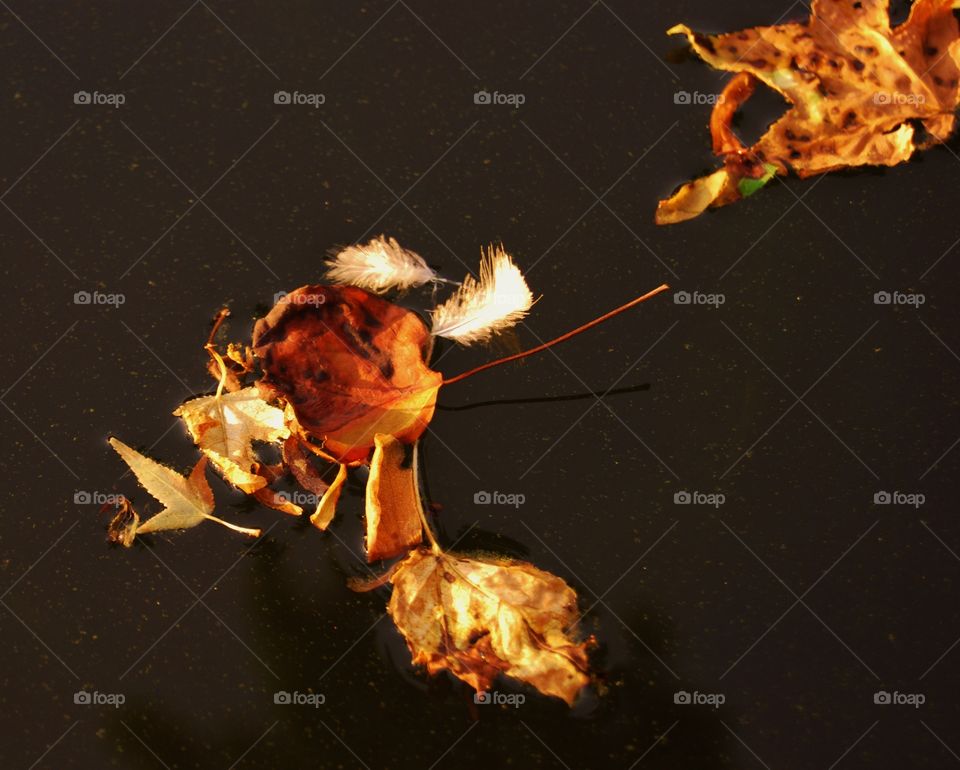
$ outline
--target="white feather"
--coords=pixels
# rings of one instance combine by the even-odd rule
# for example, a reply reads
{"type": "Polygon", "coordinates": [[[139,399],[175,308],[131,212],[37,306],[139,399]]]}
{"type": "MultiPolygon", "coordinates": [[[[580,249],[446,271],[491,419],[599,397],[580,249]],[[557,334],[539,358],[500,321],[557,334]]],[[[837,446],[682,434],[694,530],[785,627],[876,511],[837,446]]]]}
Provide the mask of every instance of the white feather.
{"type": "Polygon", "coordinates": [[[342,250],[325,263],[328,269],[327,277],[332,283],[352,285],[380,294],[393,289],[406,289],[437,280],[437,276],[420,255],[401,247],[394,238],[386,239],[382,234],[365,245],[353,245],[342,250]]]}
{"type": "Polygon", "coordinates": [[[466,345],[486,341],[494,334],[511,327],[525,317],[533,303],[533,296],[520,270],[501,246],[495,248],[491,246],[482,254],[478,280],[468,275],[457,291],[445,302],[432,311],[432,334],[445,337],[466,345]]]}

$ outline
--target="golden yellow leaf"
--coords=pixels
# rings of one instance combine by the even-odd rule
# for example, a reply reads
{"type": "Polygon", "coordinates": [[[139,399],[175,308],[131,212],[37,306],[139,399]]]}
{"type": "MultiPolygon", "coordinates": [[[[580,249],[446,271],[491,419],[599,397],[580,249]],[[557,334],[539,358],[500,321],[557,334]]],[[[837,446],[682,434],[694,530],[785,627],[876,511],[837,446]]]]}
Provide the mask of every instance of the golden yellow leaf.
{"type": "Polygon", "coordinates": [[[412,651],[414,664],[423,664],[431,674],[447,670],[479,691],[488,690],[499,672],[528,683],[543,693],[573,703],[579,691],[589,682],[586,648],[590,641],[577,642],[567,634],[578,618],[576,594],[562,579],[526,563],[488,558],[470,558],[424,548],[412,552],[392,574],[393,591],[388,610],[412,651]]]}
{"type": "Polygon", "coordinates": [[[288,495],[282,492],[277,492],[268,487],[262,487],[252,493],[255,499],[267,507],[295,516],[301,516],[304,510],[298,505],[291,501],[288,495]]]}
{"type": "Polygon", "coordinates": [[[336,477],[323,494],[314,513],[310,517],[311,523],[320,530],[325,530],[329,525],[334,517],[338,500],[344,483],[347,477],[347,465],[341,463],[336,477]]]}
{"type": "Polygon", "coordinates": [[[266,485],[268,480],[253,471],[258,461],[252,445],[253,441],[276,442],[287,438],[289,432],[284,423],[284,410],[273,407],[261,398],[257,387],[248,387],[235,392],[196,398],[181,405],[173,414],[182,418],[197,445],[226,479],[245,492],[252,493],[266,485]]]}
{"type": "Polygon", "coordinates": [[[378,433],[375,437],[375,442],[366,489],[366,545],[368,562],[389,558],[404,553],[422,542],[422,524],[423,514],[418,485],[416,459],[417,445],[412,446],[408,461],[407,446],[389,434],[378,433]]]}
{"type": "Polygon", "coordinates": [[[135,528],[135,534],[144,534],[159,531],[191,528],[208,519],[241,533],[255,537],[260,536],[260,530],[240,527],[213,516],[214,498],[205,476],[207,457],[201,457],[188,478],[147,457],[112,436],[108,441],[127,464],[141,485],[166,508],[135,528]]]}

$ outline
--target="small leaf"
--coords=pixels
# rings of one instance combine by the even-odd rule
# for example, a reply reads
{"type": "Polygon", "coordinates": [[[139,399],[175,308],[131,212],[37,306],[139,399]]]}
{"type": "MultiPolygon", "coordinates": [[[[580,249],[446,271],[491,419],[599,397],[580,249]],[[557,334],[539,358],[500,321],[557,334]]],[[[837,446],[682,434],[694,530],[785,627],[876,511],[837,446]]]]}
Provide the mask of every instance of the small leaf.
{"type": "Polygon", "coordinates": [[[738,189],[741,196],[747,197],[753,194],[766,185],[776,174],[776,166],[769,164],[763,164],[764,173],[758,178],[747,177],[741,178],[738,184],[738,189]]]}
{"type": "Polygon", "coordinates": [[[247,346],[242,346],[231,341],[228,345],[226,355],[219,357],[211,356],[207,363],[207,370],[214,379],[223,382],[224,389],[231,393],[241,390],[244,386],[243,380],[255,368],[251,349],[247,346]]]}
{"type": "Polygon", "coordinates": [[[314,453],[307,448],[303,439],[292,433],[282,445],[282,455],[284,467],[291,472],[300,485],[312,493],[322,495],[327,491],[329,485],[322,477],[313,464],[314,453]]]}
{"type": "Polygon", "coordinates": [[[212,516],[214,504],[213,494],[205,477],[206,457],[200,458],[189,477],[185,477],[173,470],[143,455],[112,436],[109,442],[131,469],[142,486],[155,498],[165,506],[163,510],[136,528],[136,534],[145,534],[158,531],[193,528],[207,518],[238,532],[258,538],[261,530],[240,527],[212,516]]]}
{"type": "Polygon", "coordinates": [[[271,508],[291,515],[298,516],[302,515],[303,509],[298,505],[292,502],[287,495],[279,491],[279,493],[268,487],[262,487],[252,493],[255,499],[264,505],[271,508]]]}
{"type": "Polygon", "coordinates": [[[310,518],[311,523],[320,530],[325,530],[334,518],[337,503],[344,483],[347,477],[347,465],[341,463],[336,477],[326,490],[318,504],[317,508],[310,518]]]}
{"type": "Polygon", "coordinates": [[[140,521],[140,516],[126,497],[121,496],[115,504],[115,514],[109,523],[107,533],[108,541],[126,547],[130,547],[135,539],[136,531],[140,521]]]}
{"type": "Polygon", "coordinates": [[[275,442],[286,438],[290,434],[284,423],[284,412],[262,400],[256,387],[248,387],[235,392],[193,399],[180,406],[173,414],[182,418],[195,442],[225,478],[248,494],[267,485],[267,480],[260,475],[252,472],[258,462],[252,446],[253,441],[275,442]]]}

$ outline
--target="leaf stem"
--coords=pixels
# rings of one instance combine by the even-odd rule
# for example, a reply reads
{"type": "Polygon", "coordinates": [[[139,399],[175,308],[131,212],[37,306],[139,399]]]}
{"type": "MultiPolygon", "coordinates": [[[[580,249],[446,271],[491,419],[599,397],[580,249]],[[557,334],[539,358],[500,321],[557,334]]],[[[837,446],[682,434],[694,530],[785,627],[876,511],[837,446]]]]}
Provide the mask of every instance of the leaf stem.
{"type": "Polygon", "coordinates": [[[248,528],[239,526],[209,514],[204,514],[204,517],[208,519],[216,522],[234,531],[253,537],[260,537],[261,533],[261,530],[256,528],[248,528]]]}
{"type": "Polygon", "coordinates": [[[213,325],[207,342],[207,346],[210,346],[214,344],[213,340],[224,320],[231,315],[228,307],[223,307],[218,312],[214,319],[213,325]]]}
{"type": "Polygon", "coordinates": [[[655,289],[615,309],[556,338],[528,350],[489,362],[447,379],[443,380],[442,385],[448,385],[458,382],[487,369],[506,363],[521,359],[540,352],[569,339],[633,307],[658,294],[670,288],[667,284],[663,284],[655,289]]]}
{"type": "Polygon", "coordinates": [[[441,555],[443,552],[438,543],[434,533],[426,517],[420,494],[419,473],[419,441],[414,443],[412,451],[412,470],[416,494],[417,512],[421,523],[434,554],[441,555]]]}
{"type": "Polygon", "coordinates": [[[226,366],[222,357],[216,349],[216,344],[213,340],[222,323],[230,314],[229,308],[223,307],[217,314],[205,348],[219,367],[220,375],[215,396],[215,400],[222,428],[225,448],[229,451],[227,436],[226,421],[221,399],[223,391],[228,375],[226,366]]]}

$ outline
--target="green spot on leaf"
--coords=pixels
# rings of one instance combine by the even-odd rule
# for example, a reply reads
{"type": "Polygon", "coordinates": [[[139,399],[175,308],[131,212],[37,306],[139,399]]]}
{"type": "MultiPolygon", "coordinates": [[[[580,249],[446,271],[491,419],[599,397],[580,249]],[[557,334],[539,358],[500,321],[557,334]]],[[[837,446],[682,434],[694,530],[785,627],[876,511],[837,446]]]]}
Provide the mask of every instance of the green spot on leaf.
{"type": "Polygon", "coordinates": [[[739,181],[738,186],[738,191],[742,197],[748,197],[756,192],[767,184],[776,174],[776,166],[765,162],[764,167],[764,174],[758,178],[744,178],[739,181]]]}

